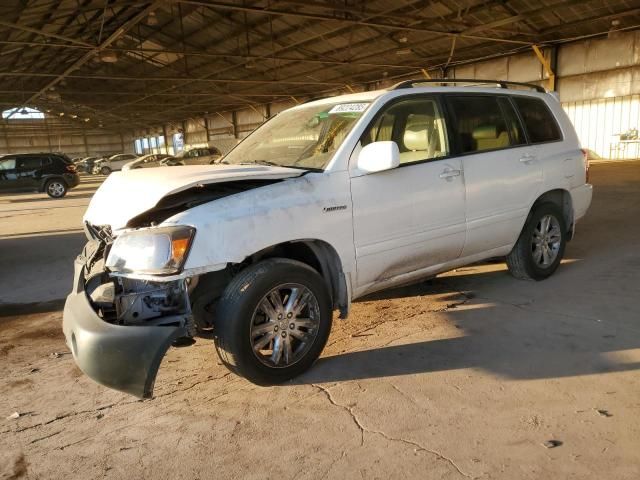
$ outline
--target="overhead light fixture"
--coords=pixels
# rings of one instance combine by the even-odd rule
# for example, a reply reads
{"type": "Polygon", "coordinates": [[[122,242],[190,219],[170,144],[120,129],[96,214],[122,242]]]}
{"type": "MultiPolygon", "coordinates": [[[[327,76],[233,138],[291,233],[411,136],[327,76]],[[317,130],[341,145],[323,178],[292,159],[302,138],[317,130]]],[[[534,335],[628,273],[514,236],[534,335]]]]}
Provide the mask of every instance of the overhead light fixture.
{"type": "Polygon", "coordinates": [[[89,122],[90,120],[90,118],[86,117],[88,118],[84,118],[84,122],[89,122]]]}
{"type": "Polygon", "coordinates": [[[146,24],[150,26],[154,26],[158,24],[159,23],[156,15],[155,11],[151,11],[148,15],[147,19],[146,20],[146,24]]]}
{"type": "Polygon", "coordinates": [[[116,52],[108,50],[103,50],[105,51],[100,52],[100,60],[105,63],[116,63],[118,60],[118,56],[116,52]]]}
{"type": "Polygon", "coordinates": [[[392,34],[391,33],[391,38],[397,42],[400,43],[406,43],[408,42],[408,38],[405,32],[399,31],[401,32],[396,32],[392,34]]]}
{"type": "Polygon", "coordinates": [[[611,22],[609,31],[607,35],[608,38],[611,39],[620,36],[620,33],[618,29],[619,29],[621,25],[621,21],[618,19],[613,19],[611,22]]]}
{"type": "Polygon", "coordinates": [[[70,114],[71,118],[75,118],[73,119],[77,118],[77,115],[73,114],[71,116],[70,114]]]}
{"type": "Polygon", "coordinates": [[[64,112],[60,112],[59,115],[61,117],[62,117],[66,114],[64,112]]]}
{"type": "Polygon", "coordinates": [[[411,48],[402,48],[404,49],[400,49],[396,50],[395,54],[398,55],[408,55],[412,53],[413,52],[411,48]]]}

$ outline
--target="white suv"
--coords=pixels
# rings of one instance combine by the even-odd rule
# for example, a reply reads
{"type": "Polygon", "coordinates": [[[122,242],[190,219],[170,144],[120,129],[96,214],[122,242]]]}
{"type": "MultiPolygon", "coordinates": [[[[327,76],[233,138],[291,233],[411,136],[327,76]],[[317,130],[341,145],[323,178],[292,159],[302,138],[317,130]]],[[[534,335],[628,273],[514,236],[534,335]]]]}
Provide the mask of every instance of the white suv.
{"type": "Polygon", "coordinates": [[[107,386],[142,397],[150,397],[159,364],[170,345],[189,345],[199,330],[213,329],[218,355],[229,368],[258,384],[280,383],[307,370],[323,350],[331,327],[333,309],[346,318],[352,300],[375,291],[412,282],[473,262],[502,255],[515,278],[542,280],[556,271],[577,222],[591,205],[592,187],[587,182],[587,163],[572,126],[556,98],[537,86],[514,90],[509,82],[495,82],[499,88],[470,86],[446,87],[419,81],[402,83],[391,89],[316,100],[282,112],[252,133],[216,165],[128,171],[111,175],[94,195],[84,218],[89,241],[76,263],[75,283],[65,305],[63,330],[78,365],[87,375],[107,386]]]}

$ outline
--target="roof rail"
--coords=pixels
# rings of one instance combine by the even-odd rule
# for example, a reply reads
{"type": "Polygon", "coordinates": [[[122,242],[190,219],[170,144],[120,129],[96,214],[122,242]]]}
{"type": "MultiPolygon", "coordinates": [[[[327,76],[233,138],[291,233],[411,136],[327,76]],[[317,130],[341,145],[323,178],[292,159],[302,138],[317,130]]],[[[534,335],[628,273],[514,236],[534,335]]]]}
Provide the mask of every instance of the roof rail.
{"type": "Polygon", "coordinates": [[[494,85],[500,88],[507,89],[511,86],[527,87],[541,93],[546,93],[546,90],[542,87],[534,84],[508,81],[498,80],[468,79],[461,79],[456,78],[452,79],[417,79],[404,81],[396,84],[389,89],[394,90],[409,88],[413,88],[415,85],[424,84],[452,84],[461,83],[481,85],[494,85]]]}

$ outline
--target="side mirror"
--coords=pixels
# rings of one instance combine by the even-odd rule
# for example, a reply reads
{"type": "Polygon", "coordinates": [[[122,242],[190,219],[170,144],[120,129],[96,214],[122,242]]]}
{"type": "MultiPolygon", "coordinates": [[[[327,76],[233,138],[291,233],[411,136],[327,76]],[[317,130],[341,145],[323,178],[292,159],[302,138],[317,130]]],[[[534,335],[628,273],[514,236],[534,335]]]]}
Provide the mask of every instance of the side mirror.
{"type": "Polygon", "coordinates": [[[393,141],[380,141],[366,145],[360,152],[358,156],[357,165],[358,169],[367,173],[371,173],[389,170],[398,167],[399,163],[399,150],[397,144],[393,141]]]}

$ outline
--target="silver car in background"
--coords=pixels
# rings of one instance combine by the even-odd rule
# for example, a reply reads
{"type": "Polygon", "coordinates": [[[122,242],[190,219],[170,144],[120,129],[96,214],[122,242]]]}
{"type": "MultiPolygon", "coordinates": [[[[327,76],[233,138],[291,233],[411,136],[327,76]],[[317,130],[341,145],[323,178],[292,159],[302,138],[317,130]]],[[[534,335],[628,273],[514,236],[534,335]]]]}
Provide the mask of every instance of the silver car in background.
{"type": "Polygon", "coordinates": [[[153,168],[157,167],[166,166],[166,161],[176,158],[168,154],[154,153],[150,154],[144,155],[133,161],[126,164],[122,167],[122,171],[126,171],[134,169],[145,168],[153,168]]]}

